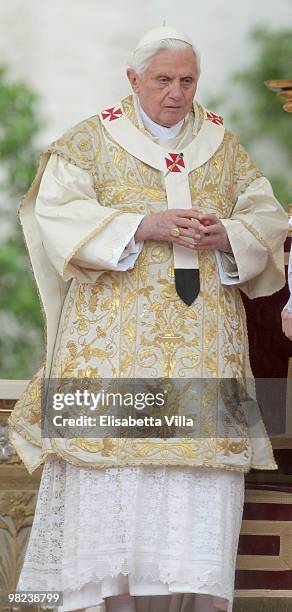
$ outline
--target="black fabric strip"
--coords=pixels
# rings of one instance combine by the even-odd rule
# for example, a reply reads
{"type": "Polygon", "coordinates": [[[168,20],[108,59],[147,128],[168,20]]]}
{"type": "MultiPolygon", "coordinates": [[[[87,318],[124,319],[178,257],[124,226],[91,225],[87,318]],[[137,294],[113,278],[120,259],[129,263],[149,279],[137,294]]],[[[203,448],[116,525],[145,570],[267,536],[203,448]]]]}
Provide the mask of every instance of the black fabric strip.
{"type": "Polygon", "coordinates": [[[192,304],[198,295],[200,290],[200,275],[198,269],[174,269],[175,277],[175,282],[176,290],[180,298],[189,306],[192,304]]]}

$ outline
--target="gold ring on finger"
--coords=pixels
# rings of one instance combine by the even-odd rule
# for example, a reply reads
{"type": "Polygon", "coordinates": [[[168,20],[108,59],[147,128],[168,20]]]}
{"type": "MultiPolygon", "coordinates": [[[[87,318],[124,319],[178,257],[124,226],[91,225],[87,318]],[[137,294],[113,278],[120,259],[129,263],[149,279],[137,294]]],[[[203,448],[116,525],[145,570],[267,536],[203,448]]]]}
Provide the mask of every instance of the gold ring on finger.
{"type": "Polygon", "coordinates": [[[170,235],[173,237],[179,237],[181,233],[179,228],[177,227],[175,227],[170,229],[170,235]]]}

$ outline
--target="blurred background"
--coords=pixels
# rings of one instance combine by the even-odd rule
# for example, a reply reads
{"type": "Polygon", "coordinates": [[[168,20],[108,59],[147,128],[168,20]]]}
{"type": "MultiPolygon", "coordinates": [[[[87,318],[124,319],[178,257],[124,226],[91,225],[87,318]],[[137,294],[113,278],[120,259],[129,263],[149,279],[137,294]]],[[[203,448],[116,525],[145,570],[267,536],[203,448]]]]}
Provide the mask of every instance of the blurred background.
{"type": "Polygon", "coordinates": [[[244,0],[207,0],[203,2],[150,0],[145,3],[129,0],[105,2],[98,0],[51,0],[46,3],[35,0],[0,0],[0,314],[0,378],[29,378],[37,368],[44,353],[42,313],[17,218],[17,208],[34,175],[40,150],[74,124],[95,113],[103,106],[113,104],[129,91],[125,70],[129,53],[143,34],[149,29],[166,23],[187,32],[191,36],[201,55],[202,72],[196,98],[210,109],[224,116],[226,125],[236,132],[262,170],[271,180],[275,193],[285,208],[292,200],[292,118],[282,110],[283,101],[265,88],[264,80],[292,78],[292,0],[244,0]]]}

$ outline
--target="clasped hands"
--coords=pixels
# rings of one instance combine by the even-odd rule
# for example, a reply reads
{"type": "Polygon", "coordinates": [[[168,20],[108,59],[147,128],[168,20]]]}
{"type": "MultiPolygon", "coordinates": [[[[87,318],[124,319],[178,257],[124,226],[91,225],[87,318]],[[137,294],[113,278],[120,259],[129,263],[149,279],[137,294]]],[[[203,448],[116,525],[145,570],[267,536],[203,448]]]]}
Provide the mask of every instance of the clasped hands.
{"type": "Polygon", "coordinates": [[[216,249],[226,252],[232,252],[226,229],[220,219],[214,214],[203,213],[200,209],[195,207],[190,209],[173,209],[147,215],[143,218],[135,234],[135,241],[151,240],[160,241],[167,241],[192,250],[200,251],[216,249]],[[178,228],[180,232],[180,236],[174,236],[170,233],[173,228],[178,228]]]}

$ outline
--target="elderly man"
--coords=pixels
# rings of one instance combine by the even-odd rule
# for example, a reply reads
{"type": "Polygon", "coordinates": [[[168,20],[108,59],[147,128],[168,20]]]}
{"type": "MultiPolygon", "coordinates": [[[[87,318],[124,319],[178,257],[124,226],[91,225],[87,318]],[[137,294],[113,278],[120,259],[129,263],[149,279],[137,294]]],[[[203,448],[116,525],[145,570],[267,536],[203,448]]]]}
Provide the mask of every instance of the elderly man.
{"type": "Polygon", "coordinates": [[[199,73],[199,59],[189,38],[166,26],[147,33],[135,49],[127,73],[134,93],[79,124],[50,146],[42,157],[39,172],[23,204],[21,218],[47,320],[47,358],[10,416],[11,440],[30,472],[45,461],[34,522],[18,587],[24,590],[51,589],[64,591],[63,611],[94,607],[98,611],[202,612],[232,609],[236,554],[243,506],[244,474],[252,467],[271,470],[278,468],[260,415],[254,402],[251,412],[225,399],[220,435],[216,433],[218,412],[207,401],[215,386],[210,385],[192,406],[201,426],[196,437],[165,438],[40,438],[40,383],[42,376],[60,379],[164,379],[218,381],[251,378],[245,315],[238,288],[251,297],[271,294],[284,286],[283,244],[287,231],[287,217],[274,197],[272,189],[233,134],[224,128],[223,119],[194,101],[199,73]]]}

